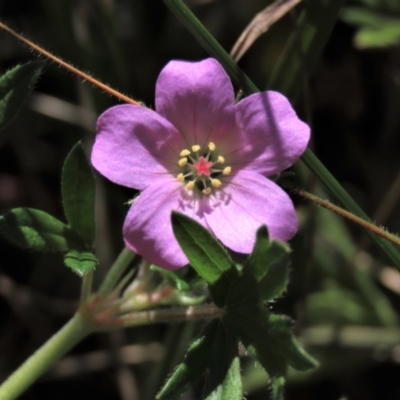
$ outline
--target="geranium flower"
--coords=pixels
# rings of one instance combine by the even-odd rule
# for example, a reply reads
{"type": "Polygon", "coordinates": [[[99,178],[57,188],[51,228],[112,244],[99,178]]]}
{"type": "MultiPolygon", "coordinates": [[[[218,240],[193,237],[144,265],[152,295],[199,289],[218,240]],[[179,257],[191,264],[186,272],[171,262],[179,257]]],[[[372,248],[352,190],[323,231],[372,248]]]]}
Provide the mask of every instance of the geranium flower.
{"type": "Polygon", "coordinates": [[[271,237],[285,241],[293,237],[297,230],[297,220],[293,204],[288,195],[269,178],[292,165],[304,151],[309,140],[310,128],[299,119],[287,99],[277,92],[269,91],[251,95],[235,104],[234,90],[227,74],[214,58],[198,62],[171,61],[161,72],[156,84],[155,111],[145,107],[130,105],[120,105],[110,108],[101,115],[97,124],[97,134],[91,158],[94,167],[112,182],[142,191],[128,212],[123,229],[123,235],[126,245],[152,263],[168,269],[175,269],[186,265],[188,261],[174,237],[170,220],[171,211],[176,210],[186,214],[206,227],[228,248],[241,253],[250,253],[254,244],[256,230],[263,224],[267,225],[271,237]]]}

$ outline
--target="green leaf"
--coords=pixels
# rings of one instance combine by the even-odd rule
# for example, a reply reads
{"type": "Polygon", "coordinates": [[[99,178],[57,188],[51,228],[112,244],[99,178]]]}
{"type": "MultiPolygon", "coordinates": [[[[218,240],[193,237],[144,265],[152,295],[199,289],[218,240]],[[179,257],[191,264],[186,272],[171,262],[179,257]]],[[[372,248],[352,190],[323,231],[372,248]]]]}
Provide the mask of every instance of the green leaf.
{"type": "Polygon", "coordinates": [[[98,260],[96,256],[92,252],[72,250],[65,254],[64,259],[65,264],[80,276],[84,275],[92,269],[98,264],[98,260]]]}
{"type": "Polygon", "coordinates": [[[211,354],[211,349],[213,344],[214,338],[219,322],[218,320],[212,320],[206,327],[201,334],[201,336],[193,342],[189,349],[184,362],[180,364],[157,395],[155,399],[164,400],[170,399],[174,400],[177,399],[179,395],[183,393],[197,380],[204,374],[208,366],[211,354]]]}
{"type": "Polygon", "coordinates": [[[207,283],[212,284],[216,282],[225,271],[237,271],[230,257],[225,249],[220,244],[214,236],[205,228],[195,221],[183,214],[173,211],[171,216],[173,231],[178,242],[189,261],[192,266],[196,271],[207,283]]]}
{"type": "Polygon", "coordinates": [[[228,308],[225,313],[223,321],[231,332],[235,332],[246,347],[253,348],[256,356],[271,378],[276,377],[285,376],[288,364],[297,370],[306,370],[316,366],[317,362],[302,349],[293,335],[290,330],[290,322],[287,318],[269,313],[261,304],[239,304],[228,308]]]}
{"type": "Polygon", "coordinates": [[[26,64],[17,66],[10,70],[0,77],[0,129],[4,128],[9,123],[14,119],[21,108],[26,101],[33,89],[35,83],[39,77],[44,64],[43,62],[32,62],[26,64]]]}
{"type": "Polygon", "coordinates": [[[269,265],[268,261],[270,245],[269,237],[267,227],[264,225],[257,230],[256,237],[256,241],[254,246],[252,252],[246,262],[244,268],[244,273],[251,273],[258,282],[268,271],[269,265]]]}
{"type": "Polygon", "coordinates": [[[62,174],[62,194],[64,209],[69,225],[79,233],[89,247],[93,246],[95,237],[95,183],[92,169],[83,150],[81,143],[79,142],[72,148],[65,161],[62,174]]]}
{"type": "Polygon", "coordinates": [[[243,396],[242,381],[240,371],[240,363],[238,353],[238,342],[237,338],[228,332],[221,322],[219,324],[214,339],[211,351],[212,356],[209,362],[209,370],[207,375],[206,386],[204,391],[205,395],[205,400],[241,400],[243,396]]]}
{"type": "Polygon", "coordinates": [[[237,306],[231,306],[226,310],[225,317],[223,321],[231,332],[235,332],[246,347],[253,347],[255,355],[270,377],[283,376],[286,374],[287,366],[287,362],[283,353],[278,347],[276,342],[271,336],[271,326],[269,322],[270,313],[259,305],[251,304],[241,304],[237,306]]]}
{"type": "Polygon", "coordinates": [[[185,281],[178,276],[174,271],[167,270],[163,268],[161,268],[155,265],[151,265],[151,269],[152,271],[156,271],[162,275],[164,277],[171,281],[177,289],[183,291],[187,291],[190,289],[190,285],[185,281]]]}
{"type": "Polygon", "coordinates": [[[223,307],[231,302],[229,297],[232,293],[232,289],[238,289],[242,294],[242,288],[241,284],[242,280],[236,280],[238,272],[235,266],[232,266],[230,270],[224,272],[216,282],[212,284],[209,284],[209,288],[210,296],[212,300],[219,308],[223,308],[223,307]]]}
{"type": "Polygon", "coordinates": [[[260,280],[257,286],[257,292],[261,301],[268,301],[274,299],[282,294],[286,289],[289,279],[290,249],[288,245],[279,241],[273,241],[270,246],[267,259],[269,264],[269,268],[267,272],[260,280]]]}
{"type": "Polygon", "coordinates": [[[268,301],[282,294],[286,288],[288,282],[290,257],[290,247],[286,244],[279,241],[269,241],[267,228],[263,226],[257,230],[256,242],[252,251],[243,268],[242,276],[233,282],[229,289],[228,296],[226,300],[227,305],[245,301],[255,303],[262,301],[268,301]]]}
{"type": "Polygon", "coordinates": [[[318,366],[318,362],[303,349],[291,331],[291,322],[287,317],[274,314],[269,314],[269,321],[271,328],[270,335],[271,333],[271,339],[276,343],[290,366],[299,371],[305,371],[318,366]]]}
{"type": "Polygon", "coordinates": [[[84,249],[84,241],[75,231],[59,220],[40,210],[28,208],[16,208],[1,216],[0,217],[0,233],[5,237],[20,247],[43,251],[65,252],[72,249],[84,249]]]}

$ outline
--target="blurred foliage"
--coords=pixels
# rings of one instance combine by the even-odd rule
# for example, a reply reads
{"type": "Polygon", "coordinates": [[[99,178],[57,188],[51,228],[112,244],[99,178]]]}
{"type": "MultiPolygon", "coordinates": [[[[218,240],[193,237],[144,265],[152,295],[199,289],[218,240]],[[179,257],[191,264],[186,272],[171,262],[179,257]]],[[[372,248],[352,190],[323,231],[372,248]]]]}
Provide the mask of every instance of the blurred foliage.
{"type": "Polygon", "coordinates": [[[361,49],[374,48],[383,48],[391,46],[396,46],[400,45],[400,3],[396,0],[389,0],[385,1],[377,0],[359,0],[360,6],[354,6],[350,5],[342,10],[341,16],[344,21],[357,27],[357,31],[354,37],[354,42],[355,46],[361,49]]]}
{"type": "MultiPolygon", "coordinates": [[[[344,397],[350,400],[398,399],[400,395],[398,346],[399,342],[400,277],[365,237],[361,230],[295,197],[301,229],[292,243],[293,259],[289,288],[282,298],[268,306],[275,312],[289,314],[297,321],[293,329],[311,353],[321,361],[321,368],[310,374],[291,374],[286,399],[337,399],[344,397]]],[[[301,117],[313,125],[313,147],[316,153],[370,216],[393,232],[400,231],[399,183],[400,155],[400,61],[398,39],[400,4],[397,0],[366,0],[348,4],[310,78],[302,81],[302,91],[296,106],[301,117]],[[361,33],[370,51],[359,52],[351,41],[361,33]]],[[[160,70],[170,58],[195,60],[207,57],[206,53],[160,0],[70,0],[60,1],[0,0],[0,18],[26,36],[103,81],[152,107],[154,103],[154,84],[160,70]]],[[[0,132],[0,213],[19,207],[39,208],[65,222],[62,206],[60,180],[63,162],[75,142],[81,139],[87,152],[93,141],[97,115],[117,101],[48,63],[29,103],[24,106],[19,116],[0,132]]],[[[56,368],[24,395],[21,400],[54,398],[55,389],[59,398],[86,399],[88,395],[99,400],[112,398],[152,400],[167,374],[182,358],[190,338],[201,329],[191,324],[180,324],[169,328],[162,326],[145,327],[107,335],[95,335],[80,345],[69,358],[70,366],[56,368]]],[[[0,380],[4,377],[52,334],[72,314],[79,291],[79,278],[62,266],[62,256],[24,252],[0,239],[2,257],[0,279],[0,380]]],[[[102,275],[122,246],[121,226],[128,207],[125,203],[136,193],[111,184],[98,176],[96,180],[97,253],[100,263],[97,272],[102,275]]],[[[227,0],[211,1],[192,0],[186,2],[225,49],[229,50],[250,20],[270,2],[263,0],[227,0]]],[[[257,85],[264,89],[290,35],[296,28],[294,21],[304,6],[300,4],[294,12],[286,16],[261,37],[241,60],[240,65],[257,85]]],[[[0,72],[34,59],[34,55],[5,33],[0,33],[0,72]]],[[[264,399],[269,390],[265,373],[246,357],[242,357],[242,368],[246,375],[244,385],[248,400],[264,399]]],[[[325,193],[299,165],[296,169],[296,183],[325,198],[325,193]]],[[[201,384],[190,391],[186,399],[197,398],[202,389],[201,384]]]]}

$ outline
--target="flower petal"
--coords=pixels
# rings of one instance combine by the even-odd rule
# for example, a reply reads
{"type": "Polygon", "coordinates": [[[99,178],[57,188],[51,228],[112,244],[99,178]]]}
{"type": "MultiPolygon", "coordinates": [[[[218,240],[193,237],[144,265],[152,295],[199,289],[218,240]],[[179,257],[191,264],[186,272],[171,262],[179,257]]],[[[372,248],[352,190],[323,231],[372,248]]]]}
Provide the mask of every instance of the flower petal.
{"type": "Polygon", "coordinates": [[[123,230],[123,234],[126,245],[137,253],[143,256],[146,260],[163,268],[173,270],[188,264],[188,260],[180,248],[173,234],[171,222],[171,211],[174,210],[182,212],[188,215],[204,225],[206,221],[198,214],[198,202],[192,199],[180,182],[166,179],[162,182],[158,182],[144,190],[136,200],[129,211],[124,224],[123,230]]]}
{"type": "Polygon", "coordinates": [[[92,163],[99,172],[115,183],[125,186],[142,190],[149,185],[173,171],[179,158],[179,153],[183,143],[177,130],[166,120],[161,116],[148,108],[130,105],[121,105],[110,108],[100,116],[97,125],[97,135],[93,148],[91,158],[92,163]]]}
{"type": "Polygon", "coordinates": [[[226,161],[235,171],[235,164],[238,168],[260,173],[266,176],[271,176],[289,167],[297,160],[305,150],[310,137],[310,127],[298,118],[287,98],[278,92],[269,91],[252,95],[239,102],[236,106],[236,127],[226,139],[224,147],[226,161]]]}
{"type": "Polygon", "coordinates": [[[187,142],[187,147],[197,144],[203,147],[211,141],[217,144],[226,136],[233,126],[234,118],[234,93],[232,85],[228,76],[222,67],[215,59],[210,58],[200,62],[170,61],[161,72],[156,85],[156,110],[176,127],[187,142]]]}
{"type": "Polygon", "coordinates": [[[210,198],[210,204],[213,210],[210,214],[206,215],[206,220],[214,234],[228,247],[237,252],[250,254],[254,245],[257,229],[262,225],[266,225],[271,239],[279,239],[285,241],[293,237],[297,230],[297,218],[293,204],[288,195],[275,183],[259,174],[248,171],[242,171],[231,178],[230,183],[225,185],[223,190],[218,191],[215,196],[210,198]]]}

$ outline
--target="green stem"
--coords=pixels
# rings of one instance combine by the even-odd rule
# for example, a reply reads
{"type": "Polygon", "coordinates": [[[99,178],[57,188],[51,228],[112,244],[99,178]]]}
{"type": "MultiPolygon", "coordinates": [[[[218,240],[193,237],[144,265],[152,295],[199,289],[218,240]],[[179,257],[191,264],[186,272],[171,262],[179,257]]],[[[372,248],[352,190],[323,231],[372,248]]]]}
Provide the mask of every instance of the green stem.
{"type": "Polygon", "coordinates": [[[272,394],[272,400],[284,400],[284,394],[285,378],[282,376],[277,376],[279,377],[275,377],[271,378],[272,394]]]}
{"type": "Polygon", "coordinates": [[[100,294],[104,294],[108,293],[113,290],[116,284],[132,261],[135,255],[131,250],[125,247],[120,254],[110,269],[100,287],[98,293],[100,294]]]}
{"type": "MultiPolygon", "coordinates": [[[[213,304],[207,304],[205,305],[160,309],[144,311],[138,311],[120,316],[117,323],[120,327],[125,327],[140,326],[158,323],[166,323],[203,319],[207,320],[217,318],[221,315],[222,310],[213,304]]],[[[116,329],[116,323],[112,322],[109,329],[116,329]]],[[[103,328],[108,331],[108,326],[103,328]]]]}
{"type": "Polygon", "coordinates": [[[18,368],[0,387],[0,400],[11,400],[15,399],[22,393],[60,358],[82,339],[93,331],[93,327],[90,320],[82,318],[79,314],[76,314],[62,329],[53,336],[39,349],[18,368]]]}
{"type": "Polygon", "coordinates": [[[82,307],[86,304],[89,299],[91,292],[92,288],[93,276],[93,269],[88,272],[88,273],[84,275],[82,282],[81,293],[80,303],[80,307],[82,307]]]}

